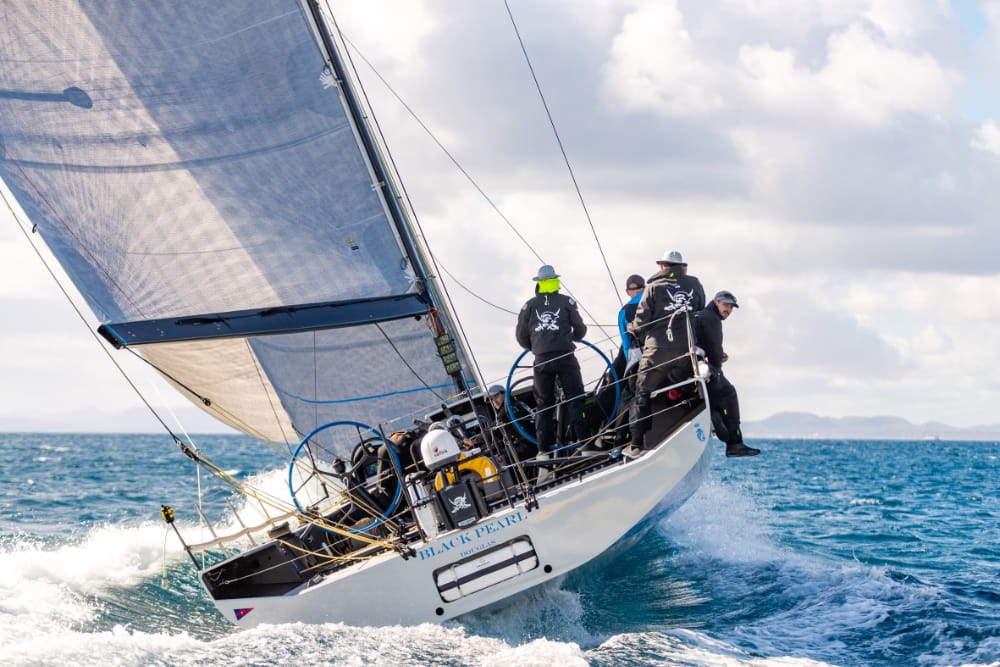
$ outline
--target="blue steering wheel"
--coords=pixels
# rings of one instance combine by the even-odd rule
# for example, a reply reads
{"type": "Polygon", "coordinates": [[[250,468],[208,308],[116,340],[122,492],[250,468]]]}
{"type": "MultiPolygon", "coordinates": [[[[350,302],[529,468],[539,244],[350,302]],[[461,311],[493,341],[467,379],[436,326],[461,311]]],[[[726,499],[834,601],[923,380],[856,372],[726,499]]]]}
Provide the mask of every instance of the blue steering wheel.
{"type": "MultiPolygon", "coordinates": [[[[537,445],[537,439],[526,431],[516,418],[511,407],[510,398],[511,383],[515,370],[519,368],[530,368],[526,366],[520,366],[520,362],[531,350],[524,350],[515,360],[508,374],[505,387],[505,407],[512,424],[523,437],[531,443],[537,445]]],[[[613,378],[615,390],[615,400],[614,405],[604,425],[606,427],[613,421],[617,413],[621,395],[619,379],[618,375],[614,368],[613,363],[597,346],[585,340],[579,342],[591,348],[603,359],[613,378]]]]}
{"type": "MultiPolygon", "coordinates": [[[[396,470],[400,470],[402,466],[394,447],[384,439],[381,433],[370,426],[359,422],[343,420],[331,422],[316,428],[302,439],[293,453],[289,466],[288,479],[288,486],[294,506],[299,513],[305,514],[296,497],[296,492],[293,482],[293,474],[297,459],[307,443],[313,436],[329,428],[340,426],[347,426],[359,429],[366,429],[385,444],[386,448],[393,460],[396,470]]],[[[396,487],[396,491],[389,507],[371,524],[366,526],[362,529],[352,529],[345,532],[356,534],[370,530],[384,522],[392,513],[398,505],[402,491],[402,483],[400,480],[396,487]]],[[[328,529],[321,525],[316,526],[329,533],[340,535],[341,531],[336,532],[328,529]]]]}

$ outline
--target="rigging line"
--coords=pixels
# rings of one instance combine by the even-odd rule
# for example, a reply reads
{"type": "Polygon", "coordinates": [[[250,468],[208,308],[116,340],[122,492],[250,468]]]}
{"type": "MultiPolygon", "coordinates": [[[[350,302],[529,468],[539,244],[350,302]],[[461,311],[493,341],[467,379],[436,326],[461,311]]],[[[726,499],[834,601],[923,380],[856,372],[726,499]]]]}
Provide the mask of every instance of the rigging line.
{"type": "Polygon", "coordinates": [[[402,362],[420,383],[424,385],[432,394],[442,400],[447,400],[439,394],[428,384],[423,379],[411,365],[395,344],[381,326],[380,322],[373,322],[374,325],[386,340],[402,362]]]}
{"type": "MultiPolygon", "coordinates": [[[[341,31],[336,21],[331,18],[340,38],[356,53],[389,92],[406,111],[470,184],[482,197],[540,263],[547,263],[530,243],[450,151],[444,146],[433,132],[367,58],[354,42],[341,31]]],[[[576,300],[581,310],[587,314],[603,332],[603,328],[613,326],[597,324],[596,319],[575,295],[564,281],[565,291],[576,300]]],[[[397,180],[410,209],[413,209],[406,187],[398,177],[398,171],[392,154],[387,152],[387,156],[397,176],[397,180]]],[[[366,103],[370,106],[366,92],[354,65],[353,59],[348,51],[347,57],[366,103]]],[[[374,114],[370,114],[370,119],[385,146],[385,137],[374,114]]],[[[426,246],[426,238],[418,219],[417,226],[426,246]]],[[[430,252],[432,261],[437,269],[437,259],[430,252]]],[[[473,355],[473,362],[479,371],[478,363],[473,355]]],[[[451,302],[446,286],[442,281],[446,294],[451,302]]],[[[332,16],[332,12],[327,3],[327,13],[332,16]]],[[[464,336],[464,329],[459,321],[458,325],[464,336]]]]}
{"type": "MultiPolygon", "coordinates": [[[[427,237],[416,215],[410,196],[402,180],[399,176],[399,170],[396,165],[396,162],[388,148],[388,144],[385,139],[385,135],[382,130],[374,113],[368,113],[367,115],[370,122],[382,143],[385,155],[391,167],[391,173],[396,176],[396,183],[402,195],[402,200],[410,212],[420,237],[421,244],[427,251],[430,254],[427,242],[427,237]]],[[[346,47],[348,40],[341,29],[339,24],[334,16],[328,0],[326,0],[326,9],[328,19],[336,31],[341,41],[345,46],[343,54],[354,75],[354,79],[357,83],[361,96],[370,111],[371,107],[371,102],[368,97],[368,93],[365,88],[357,69],[354,64],[354,60],[346,47]]],[[[469,343],[469,338],[465,331],[461,321],[456,317],[449,317],[458,328],[458,334],[464,343],[465,351],[473,367],[473,372],[479,382],[483,381],[483,372],[475,355],[472,351],[472,347],[469,343]]],[[[444,296],[452,313],[455,309],[455,305],[448,290],[448,286],[441,282],[441,286],[444,290],[444,296]]],[[[358,53],[368,66],[375,72],[375,69],[359,50],[358,53]]],[[[431,263],[435,260],[431,256],[431,263]]],[[[319,2],[315,5],[319,8],[319,2]]],[[[407,109],[412,114],[412,110],[407,109]]],[[[358,47],[354,47],[356,51],[358,47]]],[[[384,79],[381,80],[385,83],[384,79]]]]}
{"type": "Polygon", "coordinates": [[[217,403],[197,392],[140,354],[130,347],[126,347],[125,349],[137,359],[151,367],[169,381],[198,399],[204,405],[211,408],[242,427],[247,434],[263,443],[279,455],[283,454],[260,432],[217,403]]]}
{"type": "MultiPolygon", "coordinates": [[[[433,252],[431,255],[436,259],[435,266],[439,268],[455,283],[473,297],[493,308],[512,315],[518,315],[518,311],[514,311],[489,301],[457,279],[436,257],[433,252]]],[[[618,325],[607,324],[603,324],[591,321],[585,323],[589,326],[593,326],[600,329],[616,327],[618,325]]],[[[609,341],[609,338],[604,339],[609,341]]]]}
{"type": "MultiPolygon", "coordinates": [[[[109,284],[119,292],[122,296],[137,312],[142,313],[140,306],[132,301],[131,297],[112,276],[108,268],[95,257],[91,250],[66,222],[50,201],[23,169],[21,163],[8,152],[5,144],[0,144],[0,150],[7,159],[13,164],[26,182],[50,211],[54,219],[64,228],[66,233],[77,243],[77,250],[88,258],[96,269],[105,276],[109,284]]],[[[5,202],[13,215],[13,209],[4,197],[5,202]]]]}
{"type": "Polygon", "coordinates": [[[520,33],[510,7],[508,0],[503,0],[514,31],[549,121],[581,205],[611,282],[614,292],[618,298],[620,305],[623,305],[623,301],[616,287],[614,278],[592,219],[583,197],[582,192],[557,129],[553,118],[520,33]]]}
{"type": "Polygon", "coordinates": [[[344,41],[352,48],[392,95],[431,139],[473,187],[486,201],[517,237],[529,250],[539,262],[545,262],[531,244],[520,232],[451,152],[441,143],[433,132],[404,100],[366,57],[362,51],[348,38],[342,34],[344,41]]]}
{"type": "Polygon", "coordinates": [[[42,254],[32,241],[30,236],[4,193],[0,190],[0,195],[8,209],[13,219],[40,261],[92,337],[97,341],[100,348],[109,359],[138,397],[154,417],[163,427],[175,442],[180,442],[178,436],[174,433],[117,361],[104,344],[99,334],[92,329],[86,317],[70,296],[42,254]]]}
{"type": "Polygon", "coordinates": [[[213,472],[217,478],[239,492],[275,509],[282,510],[287,508],[299,517],[300,522],[309,523],[330,529],[336,534],[356,537],[373,545],[380,545],[392,549],[392,544],[383,540],[370,538],[364,533],[352,534],[341,528],[328,524],[322,519],[313,518],[306,514],[298,511],[281,499],[266,492],[262,489],[250,485],[231,475],[206,458],[199,457],[199,461],[213,472]]]}
{"type": "MultiPolygon", "coordinates": [[[[319,397],[318,377],[319,373],[319,366],[317,338],[318,335],[316,331],[312,331],[312,352],[313,360],[312,364],[313,378],[313,395],[319,397]]],[[[320,425],[320,406],[314,403],[313,410],[313,420],[315,424],[320,425]]]]}
{"type": "MultiPolygon", "coordinates": [[[[408,192],[400,177],[395,160],[388,148],[388,144],[374,113],[368,113],[369,120],[385,148],[384,152],[388,161],[407,208],[411,213],[423,246],[430,255],[426,235],[417,216],[408,192]]],[[[456,316],[452,318],[464,345],[465,351],[471,361],[477,381],[482,382],[484,377],[478,361],[469,344],[469,339],[461,322],[456,316]]],[[[365,104],[371,110],[371,103],[350,53],[345,46],[344,55],[352,71],[365,104]]],[[[342,43],[346,45],[350,42],[342,31],[334,16],[328,0],[325,3],[329,19],[332,23],[342,43]]],[[[365,62],[414,118],[417,116],[407,107],[358,49],[350,43],[365,62]]],[[[446,284],[440,281],[449,307],[453,313],[455,308],[446,284]]],[[[422,127],[429,133],[426,126],[422,127]]],[[[435,260],[431,255],[432,264],[435,260]]]]}
{"type": "Polygon", "coordinates": [[[428,389],[440,389],[452,387],[452,383],[445,383],[427,387],[419,387],[394,391],[383,392],[383,393],[364,396],[356,396],[351,398],[341,399],[308,399],[302,396],[294,394],[281,389],[281,393],[302,403],[317,405],[330,405],[360,402],[368,400],[373,400],[425,391],[428,389]]]}
{"type": "MultiPolygon", "coordinates": [[[[473,373],[477,382],[482,384],[484,380],[484,375],[477,359],[468,342],[469,338],[461,321],[456,315],[453,319],[456,326],[458,327],[461,338],[465,341],[465,350],[468,355],[473,366],[473,373]]],[[[455,312],[455,307],[447,285],[443,281],[439,281],[444,291],[446,297],[450,306],[451,311],[455,312]]],[[[463,377],[462,383],[465,387],[466,391],[471,394],[471,388],[463,377]]],[[[428,247],[428,251],[434,264],[436,271],[437,267],[436,262],[425,241],[424,246],[428,247]]],[[[425,239],[423,231],[418,220],[417,225],[421,235],[425,239]]],[[[404,193],[409,204],[409,197],[403,186],[404,193]]],[[[460,375],[465,375],[463,374],[460,369],[460,375]]]]}
{"type": "Polygon", "coordinates": [[[496,309],[512,315],[518,315],[517,311],[510,310],[504,307],[491,302],[478,294],[458,280],[444,265],[437,261],[433,252],[431,256],[435,258],[435,266],[445,273],[456,284],[472,296],[486,304],[496,309]]]}
{"type": "Polygon", "coordinates": [[[273,390],[273,385],[265,376],[256,356],[253,352],[249,339],[244,338],[244,344],[246,345],[248,354],[252,362],[262,389],[269,403],[277,425],[285,441],[288,455],[291,456],[291,442],[285,432],[285,425],[283,424],[274,401],[277,396],[272,397],[272,392],[267,390],[269,384],[273,390]]]}

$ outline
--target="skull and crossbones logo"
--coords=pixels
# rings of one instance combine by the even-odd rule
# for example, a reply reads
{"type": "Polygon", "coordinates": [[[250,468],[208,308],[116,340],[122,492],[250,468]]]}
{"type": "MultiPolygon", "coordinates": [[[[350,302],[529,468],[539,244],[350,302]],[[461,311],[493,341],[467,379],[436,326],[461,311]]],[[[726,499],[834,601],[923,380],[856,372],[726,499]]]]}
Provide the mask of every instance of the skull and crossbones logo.
{"type": "Polygon", "coordinates": [[[680,290],[671,293],[668,289],[667,293],[672,302],[664,307],[667,312],[688,308],[693,298],[694,290],[693,288],[687,292],[680,290]]]}
{"type": "Polygon", "coordinates": [[[558,309],[557,310],[540,312],[536,310],[535,313],[538,324],[534,330],[536,332],[544,330],[555,331],[559,331],[559,321],[560,313],[558,309]]]}
{"type": "Polygon", "coordinates": [[[452,506],[452,512],[470,508],[471,506],[467,497],[464,493],[463,495],[448,500],[452,506]]]}

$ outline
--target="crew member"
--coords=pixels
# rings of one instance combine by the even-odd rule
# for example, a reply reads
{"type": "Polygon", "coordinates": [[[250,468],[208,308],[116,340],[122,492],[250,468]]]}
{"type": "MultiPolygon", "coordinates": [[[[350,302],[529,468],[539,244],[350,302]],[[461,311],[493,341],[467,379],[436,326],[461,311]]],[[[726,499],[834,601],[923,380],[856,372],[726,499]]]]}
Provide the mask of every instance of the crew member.
{"type": "Polygon", "coordinates": [[[635,457],[654,443],[645,443],[645,434],[650,428],[650,394],[657,389],[693,376],[694,369],[690,354],[688,313],[703,309],[705,302],[704,290],[698,278],[687,274],[687,265],[679,251],[670,251],[657,261],[660,270],[648,279],[633,322],[633,333],[643,339],[643,352],[639,364],[635,398],[631,413],[631,444],[624,454],[635,457]]]}
{"type": "Polygon", "coordinates": [[[535,438],[535,431],[534,416],[529,407],[522,402],[513,397],[509,398],[510,410],[514,416],[512,420],[505,404],[508,400],[504,388],[499,385],[491,385],[488,390],[488,396],[495,412],[497,429],[509,440],[519,458],[523,460],[534,455],[534,446],[516,426],[520,426],[528,436],[535,438]]]}
{"type": "Polygon", "coordinates": [[[628,413],[635,390],[636,371],[642,352],[642,343],[637,339],[632,331],[632,323],[646,283],[642,276],[635,274],[628,276],[625,285],[625,289],[628,299],[618,312],[618,328],[622,343],[612,364],[614,373],[607,372],[603,383],[596,396],[602,421],[614,415],[614,427],[598,440],[602,448],[626,440],[629,428],[628,413]],[[611,384],[617,381],[617,410],[615,409],[616,387],[611,384]]]}
{"type": "Polygon", "coordinates": [[[619,379],[625,378],[626,369],[637,363],[642,351],[642,345],[636,338],[630,327],[632,323],[645,286],[645,281],[642,276],[633,273],[626,281],[626,293],[629,299],[620,309],[618,315],[618,326],[622,344],[612,365],[619,379]]]}
{"type": "Polygon", "coordinates": [[[577,440],[582,439],[585,433],[582,411],[584,389],[580,367],[575,355],[575,342],[583,339],[587,330],[573,299],[558,292],[560,287],[559,276],[551,265],[542,265],[533,279],[536,283],[536,295],[525,303],[517,317],[516,338],[521,347],[534,353],[533,377],[536,408],[536,431],[539,454],[552,450],[556,443],[554,416],[556,401],[555,383],[557,379],[563,391],[567,404],[568,421],[577,440]]]}
{"type": "Polygon", "coordinates": [[[698,345],[705,351],[710,370],[710,377],[707,385],[713,424],[717,435],[726,445],[726,457],[754,456],[760,453],[759,449],[746,446],[743,441],[740,423],[738,396],[735,388],[723,374],[722,365],[729,358],[723,348],[723,332],[722,321],[728,318],[735,308],[739,307],[736,298],[731,292],[724,290],[717,293],[711,303],[705,308],[694,315],[694,326],[698,345]]]}

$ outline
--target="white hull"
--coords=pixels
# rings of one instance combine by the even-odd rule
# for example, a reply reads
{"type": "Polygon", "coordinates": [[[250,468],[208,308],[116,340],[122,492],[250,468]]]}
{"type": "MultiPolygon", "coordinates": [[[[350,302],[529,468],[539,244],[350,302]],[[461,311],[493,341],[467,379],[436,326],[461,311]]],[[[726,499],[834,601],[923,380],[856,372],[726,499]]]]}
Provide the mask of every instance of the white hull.
{"type": "Polygon", "coordinates": [[[214,600],[223,616],[243,628],[265,623],[306,622],[310,623],[339,622],[354,625],[406,625],[448,620],[499,601],[564,574],[588,562],[622,540],[636,538],[658,518],[683,502],[698,487],[708,463],[711,422],[707,407],[660,445],[636,460],[613,466],[539,494],[537,508],[529,512],[521,501],[515,508],[498,511],[467,528],[444,533],[429,542],[412,545],[417,555],[405,560],[397,553],[385,553],[279,596],[214,600]],[[438,589],[442,570],[461,560],[459,571],[479,580],[443,593],[438,589]],[[534,553],[503,567],[503,555],[526,550],[529,544],[534,553]],[[495,573],[481,577],[475,570],[485,571],[492,566],[495,573]]]}

